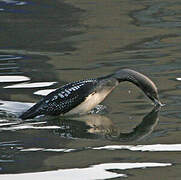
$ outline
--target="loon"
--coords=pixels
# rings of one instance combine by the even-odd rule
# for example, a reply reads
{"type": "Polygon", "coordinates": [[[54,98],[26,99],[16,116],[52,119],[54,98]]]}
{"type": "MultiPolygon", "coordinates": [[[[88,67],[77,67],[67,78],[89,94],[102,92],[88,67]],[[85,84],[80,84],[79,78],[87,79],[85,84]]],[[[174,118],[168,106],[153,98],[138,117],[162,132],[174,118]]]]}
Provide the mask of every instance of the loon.
{"type": "Polygon", "coordinates": [[[148,98],[152,100],[156,106],[161,106],[161,103],[159,99],[157,87],[149,78],[142,74],[136,71],[129,69],[122,69],[112,74],[105,76],[97,78],[77,81],[75,82],[69,83],[52,92],[43,98],[37,103],[21,115],[19,118],[24,119],[31,119],[37,116],[42,115],[48,115],[52,116],[63,115],[84,114],[88,112],[105,99],[106,97],[120,82],[127,81],[131,82],[141,89],[145,94],[148,98]]]}

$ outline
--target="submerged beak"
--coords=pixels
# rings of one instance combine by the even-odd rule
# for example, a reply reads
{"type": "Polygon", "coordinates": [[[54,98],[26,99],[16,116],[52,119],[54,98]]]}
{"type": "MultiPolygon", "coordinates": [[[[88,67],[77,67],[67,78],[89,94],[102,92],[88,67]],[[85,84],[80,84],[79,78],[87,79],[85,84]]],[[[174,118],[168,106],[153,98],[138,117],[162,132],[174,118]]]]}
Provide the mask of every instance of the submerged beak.
{"type": "Polygon", "coordinates": [[[120,82],[127,81],[131,82],[141,89],[145,94],[146,96],[152,100],[156,107],[160,107],[164,105],[159,101],[158,91],[156,86],[153,81],[146,76],[136,71],[129,69],[122,69],[111,75],[114,77],[120,82]]]}
{"type": "Polygon", "coordinates": [[[154,100],[153,101],[155,106],[157,107],[161,107],[165,105],[166,104],[162,104],[159,100],[154,98],[154,100]]]}

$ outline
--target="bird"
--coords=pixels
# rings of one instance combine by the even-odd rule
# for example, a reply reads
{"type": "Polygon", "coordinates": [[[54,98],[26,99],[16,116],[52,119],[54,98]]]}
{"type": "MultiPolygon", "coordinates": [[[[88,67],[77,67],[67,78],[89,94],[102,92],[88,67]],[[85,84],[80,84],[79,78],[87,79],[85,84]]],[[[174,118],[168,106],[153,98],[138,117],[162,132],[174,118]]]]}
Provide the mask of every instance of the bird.
{"type": "Polygon", "coordinates": [[[111,74],[104,76],[96,78],[81,80],[66,84],[61,87],[50,93],[29,109],[20,115],[19,118],[24,119],[22,120],[28,119],[32,119],[37,116],[44,115],[52,116],[65,115],[76,115],[74,114],[82,115],[87,113],[106,98],[107,95],[111,93],[113,89],[121,83],[121,82],[128,81],[134,84],[141,89],[148,98],[153,102],[155,106],[160,106],[162,105],[159,99],[158,91],[156,85],[146,76],[141,73],[134,70],[124,68],[126,69],[121,69],[111,74]]]}

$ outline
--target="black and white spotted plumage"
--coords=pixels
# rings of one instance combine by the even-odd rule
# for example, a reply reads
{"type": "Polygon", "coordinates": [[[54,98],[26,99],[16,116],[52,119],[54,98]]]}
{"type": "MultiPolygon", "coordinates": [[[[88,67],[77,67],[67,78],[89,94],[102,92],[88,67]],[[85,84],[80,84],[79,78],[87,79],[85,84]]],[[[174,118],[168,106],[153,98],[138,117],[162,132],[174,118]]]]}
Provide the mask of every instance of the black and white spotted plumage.
{"type": "Polygon", "coordinates": [[[98,79],[87,79],[89,80],[84,80],[71,83],[67,84],[52,92],[45,97],[27,111],[20,116],[21,119],[29,119],[39,115],[45,114],[46,115],[58,115],[67,113],[69,111],[78,105],[85,100],[87,96],[95,91],[95,88],[98,83],[98,79]]]}
{"type": "Polygon", "coordinates": [[[88,112],[105,99],[105,98],[120,82],[127,81],[134,83],[137,86],[144,92],[146,96],[152,100],[157,107],[162,105],[159,99],[158,93],[157,89],[155,85],[149,78],[142,74],[136,71],[129,69],[122,69],[109,75],[95,79],[91,79],[79,81],[67,84],[61,87],[53,92],[49,94],[28,110],[21,115],[20,118],[23,119],[33,118],[39,115],[50,115],[79,114],[83,114],[88,112]]]}

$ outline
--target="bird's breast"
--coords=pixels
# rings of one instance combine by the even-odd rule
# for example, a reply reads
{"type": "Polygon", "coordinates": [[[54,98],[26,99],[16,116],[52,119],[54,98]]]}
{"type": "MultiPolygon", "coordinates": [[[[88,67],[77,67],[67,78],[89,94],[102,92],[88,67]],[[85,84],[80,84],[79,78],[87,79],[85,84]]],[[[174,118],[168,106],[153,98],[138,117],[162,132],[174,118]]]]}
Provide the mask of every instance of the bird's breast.
{"type": "Polygon", "coordinates": [[[104,89],[98,92],[94,92],[88,95],[84,101],[80,104],[68,112],[67,111],[66,115],[79,114],[86,114],[84,113],[88,112],[101,102],[104,100],[107,95],[111,92],[113,88],[111,89],[104,89]]]}

